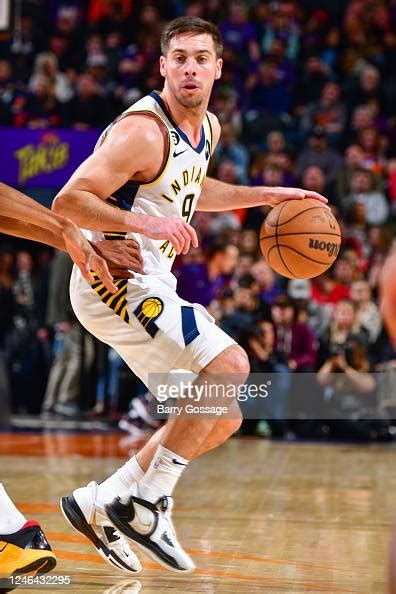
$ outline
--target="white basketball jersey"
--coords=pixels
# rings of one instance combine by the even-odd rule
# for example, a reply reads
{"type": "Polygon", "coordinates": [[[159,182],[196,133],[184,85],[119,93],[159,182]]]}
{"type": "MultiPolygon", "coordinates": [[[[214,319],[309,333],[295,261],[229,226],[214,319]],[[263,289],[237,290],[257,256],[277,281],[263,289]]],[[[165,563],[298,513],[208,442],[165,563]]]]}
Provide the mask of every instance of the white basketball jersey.
{"type": "MultiPolygon", "coordinates": [[[[104,142],[109,131],[118,120],[134,113],[151,113],[158,117],[168,130],[168,141],[167,154],[163,167],[155,179],[146,182],[130,181],[108,198],[107,202],[115,207],[141,214],[159,217],[179,216],[190,222],[196,206],[206,174],[209,161],[212,151],[212,131],[208,115],[206,114],[201,131],[201,140],[196,148],[192,147],[186,134],[178,128],[157,92],[153,92],[144,97],[129,108],[103,132],[95,148],[104,142]]],[[[103,234],[93,233],[92,239],[107,238],[134,238],[140,245],[146,275],[157,277],[174,289],[176,285],[176,279],[170,271],[176,254],[170,242],[165,240],[153,240],[139,234],[114,232],[107,230],[103,234]]],[[[136,275],[137,284],[144,284],[144,275],[136,275]]]]}

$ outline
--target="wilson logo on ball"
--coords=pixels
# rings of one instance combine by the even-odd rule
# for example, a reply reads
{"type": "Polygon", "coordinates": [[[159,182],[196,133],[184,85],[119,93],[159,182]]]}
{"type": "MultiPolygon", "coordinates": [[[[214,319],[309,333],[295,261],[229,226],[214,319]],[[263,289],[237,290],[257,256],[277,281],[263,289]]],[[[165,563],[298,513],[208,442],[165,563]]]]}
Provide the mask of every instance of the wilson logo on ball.
{"type": "Polygon", "coordinates": [[[326,251],[330,257],[338,255],[340,248],[340,244],[335,243],[331,242],[327,242],[318,240],[317,239],[309,238],[309,248],[322,251],[326,251]]]}

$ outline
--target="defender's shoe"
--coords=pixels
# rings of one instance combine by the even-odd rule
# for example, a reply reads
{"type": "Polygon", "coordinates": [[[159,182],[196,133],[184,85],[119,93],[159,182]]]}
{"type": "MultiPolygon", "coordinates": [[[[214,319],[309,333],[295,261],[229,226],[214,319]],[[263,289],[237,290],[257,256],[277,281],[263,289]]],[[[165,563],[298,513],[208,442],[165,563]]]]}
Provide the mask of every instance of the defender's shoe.
{"type": "Polygon", "coordinates": [[[166,568],[176,572],[192,572],[195,568],[194,563],[181,547],[176,536],[171,517],[173,502],[172,497],[162,496],[155,504],[132,495],[127,504],[123,504],[118,496],[112,503],[104,506],[109,519],[116,528],[140,547],[153,559],[166,568]]]}
{"type": "Polygon", "coordinates": [[[85,487],[76,489],[71,495],[61,498],[60,505],[62,513],[71,526],[90,540],[98,552],[107,562],[125,573],[136,573],[141,571],[142,567],[140,561],[124,539],[109,521],[102,507],[96,504],[98,483],[92,482],[85,487]]]}
{"type": "Polygon", "coordinates": [[[7,592],[15,588],[10,578],[17,575],[26,574],[34,575],[47,573],[53,569],[56,565],[56,558],[39,524],[34,521],[27,521],[21,529],[14,533],[5,535],[0,535],[0,591],[7,592]]]}

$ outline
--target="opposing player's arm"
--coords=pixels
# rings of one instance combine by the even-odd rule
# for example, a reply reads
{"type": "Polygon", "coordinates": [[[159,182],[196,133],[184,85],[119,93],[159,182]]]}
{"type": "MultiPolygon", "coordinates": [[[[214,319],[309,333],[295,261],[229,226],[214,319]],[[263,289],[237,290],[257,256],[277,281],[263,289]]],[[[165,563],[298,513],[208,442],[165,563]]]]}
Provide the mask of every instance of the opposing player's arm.
{"type": "MultiPolygon", "coordinates": [[[[315,192],[296,188],[270,187],[259,186],[253,187],[229,184],[207,177],[203,185],[202,191],[197,204],[197,211],[217,212],[264,205],[273,206],[285,200],[294,199],[313,198],[327,204],[327,199],[323,196],[315,192]]],[[[220,138],[221,130],[220,125],[217,118],[213,114],[209,114],[212,129],[213,139],[213,152],[220,138]]]]}
{"type": "Polygon", "coordinates": [[[63,217],[57,216],[48,209],[26,195],[3,183],[0,183],[0,202],[1,232],[13,234],[11,227],[14,229],[17,236],[23,237],[52,245],[61,249],[65,249],[62,234],[65,222],[63,217]],[[26,232],[27,236],[22,234],[26,232]]]}
{"type": "Polygon", "coordinates": [[[106,261],[96,253],[72,221],[54,213],[22,193],[0,182],[0,231],[20,237],[41,242],[68,252],[81,271],[84,277],[89,281],[94,281],[91,270],[95,270],[106,286],[113,292],[117,290],[107,266],[106,261]]]}
{"type": "Polygon", "coordinates": [[[57,234],[46,229],[29,223],[8,217],[2,216],[0,214],[0,232],[10,235],[43,243],[64,251],[65,251],[65,245],[61,233],[57,234]]]}
{"type": "Polygon", "coordinates": [[[199,245],[194,229],[181,218],[164,218],[147,216],[115,208],[104,201],[131,179],[147,180],[155,177],[160,170],[164,160],[164,140],[163,131],[158,122],[152,117],[135,114],[122,119],[113,127],[105,141],[75,172],[56,198],[52,206],[53,210],[73,220],[78,226],[95,231],[125,231],[140,233],[154,239],[169,239],[174,246],[177,253],[187,253],[191,243],[199,245]]]}

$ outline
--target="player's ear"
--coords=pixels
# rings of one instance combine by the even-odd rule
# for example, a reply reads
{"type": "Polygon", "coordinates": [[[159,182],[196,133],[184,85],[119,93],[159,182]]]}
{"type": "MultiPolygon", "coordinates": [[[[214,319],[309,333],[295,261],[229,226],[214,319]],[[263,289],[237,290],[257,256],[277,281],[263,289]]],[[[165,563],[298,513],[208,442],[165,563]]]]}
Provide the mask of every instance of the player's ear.
{"type": "Polygon", "coordinates": [[[217,60],[216,67],[215,80],[216,80],[220,79],[222,71],[223,60],[220,58],[218,59],[217,60]]]}
{"type": "Polygon", "coordinates": [[[162,55],[161,54],[159,62],[160,64],[160,72],[161,76],[166,77],[166,58],[162,55]]]}

